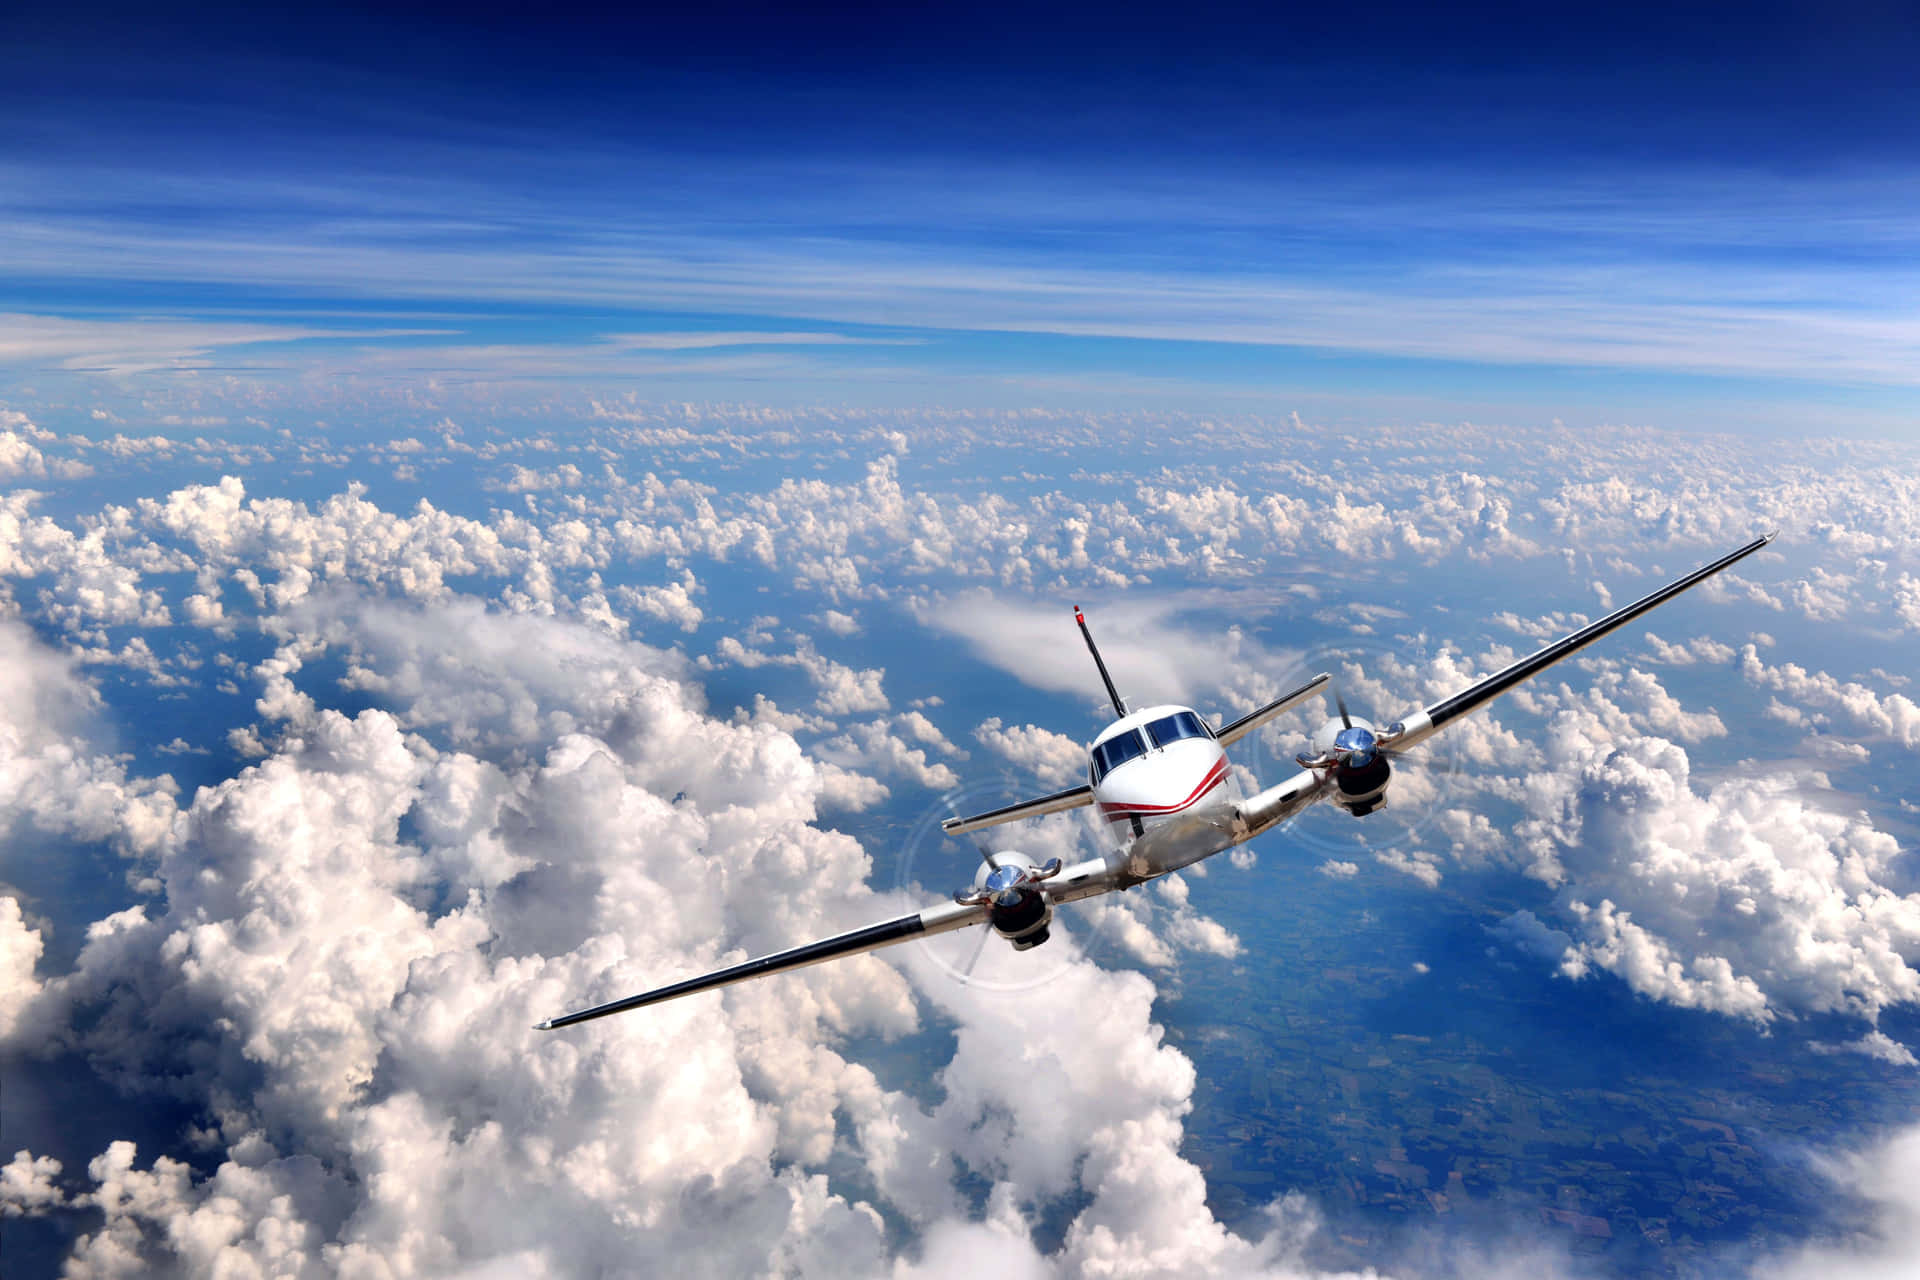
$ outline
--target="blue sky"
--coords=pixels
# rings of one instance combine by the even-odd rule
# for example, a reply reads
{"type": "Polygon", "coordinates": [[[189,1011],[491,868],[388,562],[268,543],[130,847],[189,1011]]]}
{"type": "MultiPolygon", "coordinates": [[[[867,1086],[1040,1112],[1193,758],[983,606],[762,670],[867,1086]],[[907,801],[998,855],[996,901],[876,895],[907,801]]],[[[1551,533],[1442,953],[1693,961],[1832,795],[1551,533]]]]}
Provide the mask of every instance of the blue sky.
{"type": "Polygon", "coordinates": [[[107,5],[8,18],[0,100],[11,126],[0,144],[0,312],[0,389],[51,408],[140,393],[183,368],[218,367],[244,379],[479,380],[518,396],[559,381],[610,380],[660,399],[752,396],[783,403],[1171,406],[1266,411],[1348,423],[1456,418],[1906,434],[1913,422],[1920,226],[1911,27],[1891,8],[1771,5],[1728,17],[1703,11],[1374,8],[1353,19],[1279,9],[806,11],[743,5],[710,16],[316,11],[276,17],[208,9],[178,23],[107,5]],[[607,335],[730,334],[646,349],[607,335]],[[45,316],[84,324],[50,344],[45,316]]]}

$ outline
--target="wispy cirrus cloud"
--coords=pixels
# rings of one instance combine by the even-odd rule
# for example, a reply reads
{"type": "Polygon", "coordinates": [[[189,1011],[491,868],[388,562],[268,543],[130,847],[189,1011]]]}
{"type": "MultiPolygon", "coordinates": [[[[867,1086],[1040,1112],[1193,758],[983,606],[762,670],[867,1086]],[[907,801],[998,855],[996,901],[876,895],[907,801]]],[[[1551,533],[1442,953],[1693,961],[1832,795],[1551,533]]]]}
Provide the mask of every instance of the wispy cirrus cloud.
{"type": "Polygon", "coordinates": [[[748,157],[723,174],[695,175],[669,192],[646,182],[665,161],[641,154],[627,183],[558,201],[484,175],[516,168],[507,150],[445,153],[430,171],[391,181],[355,204],[344,175],[314,174],[301,183],[223,178],[215,199],[175,183],[163,212],[124,210],[103,199],[108,179],[95,171],[70,194],[49,197],[64,169],[36,171],[37,202],[0,208],[0,252],[23,275],[160,287],[190,279],[240,291],[525,308],[552,306],[730,316],[724,328],[599,336],[594,341],[622,351],[875,344],[876,338],[807,332],[807,324],[887,326],[891,345],[908,333],[1004,333],[1317,350],[1380,358],[1912,387],[1920,367],[1920,320],[1911,311],[1920,228],[1905,179],[1773,179],[1745,173],[1520,179],[1510,173],[1311,170],[1274,178],[1122,173],[1081,163],[1051,175],[1016,161],[951,165],[868,160],[806,166],[748,157]],[[777,329],[738,324],[741,317],[779,317],[777,329]]]}
{"type": "Polygon", "coordinates": [[[781,332],[712,332],[685,331],[681,332],[644,332],[608,334],[600,340],[603,345],[617,350],[640,351],[664,351],[697,350],[728,347],[761,346],[916,345],[920,339],[868,337],[837,333],[793,331],[781,332]]]}
{"type": "Polygon", "coordinates": [[[0,365],[39,365],[80,372],[130,373],[205,365],[216,351],[267,344],[284,344],[316,339],[372,339],[409,338],[448,333],[446,329],[328,329],[305,325],[212,321],[182,318],[79,319],[48,314],[0,314],[0,365]]]}

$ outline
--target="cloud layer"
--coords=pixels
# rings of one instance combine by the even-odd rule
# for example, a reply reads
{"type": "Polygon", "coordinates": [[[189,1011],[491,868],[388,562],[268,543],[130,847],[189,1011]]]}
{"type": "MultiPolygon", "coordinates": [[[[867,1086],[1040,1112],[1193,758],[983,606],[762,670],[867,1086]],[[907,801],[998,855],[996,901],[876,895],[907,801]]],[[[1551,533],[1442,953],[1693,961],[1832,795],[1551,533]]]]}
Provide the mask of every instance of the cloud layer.
{"type": "MultiPolygon", "coordinates": [[[[1247,945],[1197,908],[1185,880],[1065,914],[1043,986],[1019,995],[1010,952],[985,950],[974,985],[952,983],[946,955],[904,948],[557,1036],[529,1031],[534,1019],[901,912],[925,899],[876,888],[870,851],[829,820],[890,804],[927,808],[979,769],[1004,762],[1042,787],[1073,780],[1088,719],[1044,725],[1011,694],[1024,684],[1095,708],[1099,688],[1056,600],[1084,596],[1122,688],[1230,713],[1273,695],[1325,655],[1355,703],[1400,709],[1451,691],[1569,625],[1601,592],[1625,598],[1776,519],[1799,539],[1663,632],[1581,659],[1456,729],[1356,842],[1297,829],[1334,887],[1397,871],[1428,887],[1505,875],[1537,896],[1493,931],[1497,954],[1582,982],[1617,980],[1653,1001],[1807,1036],[1809,1055],[1910,1070],[1895,1011],[1916,999],[1920,903],[1902,869],[1897,804],[1857,782],[1912,753],[1902,678],[1795,637],[1870,632],[1904,645],[1914,494],[1882,457],[1835,469],[1813,455],[1728,464],[1718,449],[1629,433],[1591,444],[1455,433],[1456,446],[1532,448],[1546,465],[1432,475],[1425,441],[1381,436],[1338,476],[1295,461],[1263,464],[1257,484],[1205,467],[1017,485],[952,477],[1006,422],[816,422],[832,474],[716,487],[671,474],[712,455],[778,456],[795,426],[780,416],[659,414],[608,404],[600,426],[576,438],[479,439],[453,423],[386,440],[57,436],[16,415],[0,449],[36,485],[90,473],[127,486],[160,464],[194,473],[76,520],[44,494],[15,489],[0,509],[5,709],[0,725],[0,812],[14,830],[116,851],[129,869],[131,906],[88,921],[76,963],[52,967],[41,903],[0,891],[0,1032],[128,1097],[191,1112],[197,1137],[165,1152],[120,1141],[65,1164],[30,1150],[0,1170],[7,1212],[71,1215],[76,1275],[250,1267],[287,1273],[583,1273],[696,1255],[713,1272],[944,1274],[991,1260],[1016,1275],[1313,1274],[1316,1205],[1279,1194],[1255,1224],[1223,1225],[1186,1144],[1195,1069],[1155,1020],[1187,964],[1235,962],[1247,945]],[[186,694],[236,699],[242,720],[153,751],[207,783],[190,797],[113,746],[118,708],[186,694]],[[464,477],[405,509],[344,482],[314,499],[277,492],[270,472],[307,467],[464,477]],[[992,665],[995,698],[873,658],[896,634],[992,665]],[[885,1078],[862,1044],[922,1044],[926,1088],[885,1078]],[[716,711],[703,684],[743,675],[782,692],[716,711]]],[[[1070,458],[1089,434],[1125,437],[1127,422],[1016,422],[1070,458]]],[[[1021,834],[1048,852],[1090,848],[1085,829],[1064,817],[1021,834]]],[[[1304,744],[1305,714],[1267,734],[1270,757],[1304,744]]],[[[1244,429],[1213,423],[1194,437],[1238,451],[1244,429]]]]}

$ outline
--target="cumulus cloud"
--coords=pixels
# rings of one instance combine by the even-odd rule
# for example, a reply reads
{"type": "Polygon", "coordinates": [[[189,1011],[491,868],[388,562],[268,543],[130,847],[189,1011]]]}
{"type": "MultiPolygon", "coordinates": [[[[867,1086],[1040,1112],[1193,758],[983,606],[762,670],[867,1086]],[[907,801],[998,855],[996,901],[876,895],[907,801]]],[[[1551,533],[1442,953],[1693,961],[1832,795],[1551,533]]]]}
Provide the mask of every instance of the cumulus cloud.
{"type": "Polygon", "coordinates": [[[790,652],[770,653],[751,647],[728,635],[719,641],[709,664],[736,665],[751,669],[770,665],[794,667],[805,673],[816,689],[815,708],[828,717],[889,710],[890,703],[883,689],[884,671],[877,669],[855,669],[821,654],[809,638],[800,637],[790,652]]]}
{"type": "Polygon", "coordinates": [[[640,614],[674,625],[687,632],[696,631],[706,616],[693,598],[702,588],[691,571],[685,570],[678,581],[661,586],[639,587],[624,585],[616,589],[616,595],[628,608],[640,614]]]}
{"type": "Polygon", "coordinates": [[[1043,785],[1058,787],[1070,786],[1087,768],[1087,750],[1084,745],[1063,734],[1032,725],[1004,726],[997,716],[981,722],[974,731],[975,740],[1015,766],[1031,772],[1043,785]]]}
{"type": "Polygon", "coordinates": [[[1736,651],[1729,645],[1706,636],[1700,636],[1679,644],[1671,644],[1652,632],[1648,632],[1645,637],[1647,646],[1655,661],[1673,665],[1692,665],[1698,663],[1722,664],[1732,662],[1736,651]]]}
{"type": "MultiPolygon", "coordinates": [[[[32,583],[33,622],[68,651],[0,625],[0,669],[21,673],[0,725],[0,792],[10,819],[140,853],[155,896],[97,922],[72,972],[43,973],[43,939],[17,900],[0,897],[0,1017],[136,1095],[160,1088],[200,1105],[207,1159],[119,1142],[63,1169],[31,1151],[0,1171],[7,1212],[87,1211],[76,1275],[152,1267],[347,1270],[395,1261],[422,1270],[570,1274],[699,1252],[722,1271],[928,1274],[993,1258],[1014,1274],[1299,1273],[1311,1206],[1283,1198],[1255,1239],[1222,1228],[1182,1147],[1192,1065],[1159,1036],[1149,978],[1101,970],[1078,947],[1107,945],[1156,970],[1190,952],[1232,957],[1239,940],[1194,909],[1182,881],[1076,909],[1047,956],[1079,1005],[990,1000],[1005,948],[982,953],[982,982],[960,989],[914,950],[832,966],[560,1039],[519,1031],[529,1020],[920,905],[870,890],[861,847],[817,825],[819,811],[880,805],[893,785],[953,786],[963,692],[893,715],[884,672],[757,618],[714,646],[718,663],[789,666],[809,682],[798,713],[761,700],[726,724],[707,716],[685,660],[624,638],[633,616],[691,630],[707,624],[708,559],[812,596],[790,610],[865,648],[893,602],[1036,687],[1101,700],[1066,611],[1015,603],[1069,588],[1113,593],[1093,621],[1126,693],[1239,711],[1301,673],[1295,657],[1181,610],[1292,624],[1346,594],[1408,607],[1328,610],[1321,625],[1405,628],[1387,655],[1338,668],[1351,699],[1393,712],[1455,689],[1514,656],[1508,644],[1420,616],[1391,575],[1428,560],[1478,564],[1575,541],[1563,579],[1637,592],[1648,546],[1684,562],[1774,511],[1798,521],[1829,563],[1755,567],[1728,607],[1900,627],[1917,495],[1903,478],[1795,484],[1731,470],[1702,490],[1632,437],[1561,461],[1569,479],[1480,476],[1356,455],[1339,479],[1292,461],[1261,462],[1245,487],[1194,471],[1098,478],[1021,497],[916,489],[891,449],[847,481],[789,481],[757,495],[649,475],[630,481],[589,445],[479,440],[490,473],[558,484],[484,518],[384,509],[355,487],[314,503],[258,497],[236,476],[63,525],[23,491],[0,497],[0,572],[32,583]],[[257,765],[208,787],[186,811],[87,736],[98,705],[75,654],[176,675],[161,626],[226,640],[260,630],[274,652],[223,674],[258,682],[260,725],[234,730],[257,765]],[[956,1029],[934,1102],[896,1095],[842,1050],[847,1037],[906,1033],[931,1005],[956,1029]],[[1031,1224],[1068,1205],[1063,1246],[1043,1255],[1031,1224]],[[337,714],[334,659],[363,715],[337,714]]],[[[1679,680],[1737,655],[1710,635],[1673,645],[1648,636],[1650,675],[1613,652],[1451,729],[1426,772],[1404,770],[1387,813],[1433,810],[1424,841],[1379,835],[1382,861],[1428,883],[1459,871],[1532,873],[1554,896],[1498,927],[1496,942],[1570,976],[1611,972],[1648,997],[1770,1024],[1824,1010],[1864,1021],[1829,1047],[1903,1065],[1913,1052],[1873,1021],[1914,994],[1915,916],[1888,824],[1832,796],[1810,766],[1729,772],[1741,726],[1688,698],[1679,680]]],[[[1893,676],[1836,676],[1761,658],[1757,639],[1733,670],[1805,722],[1908,742],[1893,676]]],[[[1052,786],[1078,780],[1085,754],[1066,734],[991,718],[972,741],[1052,786]]],[[[745,450],[753,436],[739,416],[706,423],[621,420],[635,448],[745,450]]],[[[210,452],[133,435],[89,454],[103,465],[210,452]]],[[[1039,850],[1082,848],[1066,820],[1020,834],[1039,850]]],[[[68,447],[18,426],[20,467],[68,447]]],[[[1565,631],[1551,615],[1494,621],[1531,639],[1565,631]]],[[[431,452],[382,442],[379,454],[428,464],[431,452]]],[[[1357,876],[1359,862],[1333,856],[1321,874],[1357,876]]]]}
{"type": "Polygon", "coordinates": [[[1809,802],[1792,776],[1729,777],[1702,792],[1694,790],[1687,753],[1676,744],[1648,738],[1621,744],[1585,769],[1570,817],[1578,829],[1563,853],[1568,879],[1563,902],[1574,938],[1560,965],[1570,976],[1605,968],[1648,996],[1764,1022],[1783,1012],[1845,1012],[1873,1021],[1886,1006],[1920,998],[1920,894],[1903,894],[1891,886],[1900,844],[1860,813],[1834,812],[1809,802]]]}
{"type": "Polygon", "coordinates": [[[468,597],[429,606],[393,601],[354,590],[331,590],[303,597],[274,623],[292,637],[275,658],[255,668],[269,689],[261,712],[275,718],[301,718],[293,707],[298,696],[275,671],[308,658],[328,645],[349,661],[347,683],[403,706],[402,722],[409,727],[433,726],[442,739],[466,748],[529,745],[558,738],[652,685],[653,677],[678,674],[685,664],[675,655],[578,626],[557,626],[537,615],[504,611],[468,597]]]}
{"type": "Polygon", "coordinates": [[[21,1011],[29,1005],[39,993],[41,985],[36,975],[36,969],[44,948],[44,940],[39,930],[28,926],[19,901],[11,896],[0,896],[0,1044],[10,1039],[21,1011]]]}
{"type": "MultiPolygon", "coordinates": [[[[820,1025],[900,1031],[914,1020],[904,985],[881,962],[865,959],[786,984],[782,1000],[754,1002],[738,1024],[694,1008],[608,1026],[592,1039],[537,1035],[529,1023],[570,1003],[649,985],[675,968],[716,965],[736,946],[759,952],[888,912],[861,884],[866,858],[851,841],[809,828],[818,776],[784,734],[705,720],[667,676],[638,691],[603,681],[593,737],[557,734],[536,765],[503,768],[410,739],[392,714],[315,711],[263,763],[200,795],[183,838],[163,859],[164,911],[134,910],[90,938],[77,969],[41,997],[96,1011],[82,1045],[125,1080],[171,1079],[212,1100],[227,1159],[205,1182],[165,1155],[147,1164],[120,1143],[92,1162],[88,1195],[106,1221],[74,1248],[83,1274],[119,1274],[170,1258],[182,1269],[348,1267],[372,1260],[433,1271],[484,1263],[568,1272],[678,1254],[716,1230],[738,1242],[727,1269],[750,1269],[782,1256],[880,1256],[879,1224],[811,1175],[774,1171],[775,1152],[821,1162],[840,1086],[817,1092],[820,1025]],[[705,1210],[666,1220],[619,1206],[665,1202],[702,1179],[713,1188],[705,1210]],[[564,1237],[528,1236],[515,1222],[572,1222],[564,1237]],[[673,1055],[634,1050],[665,1035],[681,1041],[673,1055]],[[191,1026],[224,1028],[201,1057],[191,1026]],[[785,1064],[797,1053],[814,1062],[798,1077],[785,1064]],[[409,814],[420,843],[399,837],[409,814]]],[[[420,722],[461,712],[424,698],[407,709],[420,722]]],[[[569,627],[550,622],[541,650],[567,646],[569,627]]],[[[473,627],[447,630],[456,651],[473,627]]]]}
{"type": "Polygon", "coordinates": [[[842,734],[815,744],[813,751],[819,758],[841,766],[903,777],[922,787],[938,790],[951,789],[959,784],[960,778],[947,764],[930,762],[925,749],[912,747],[907,741],[890,731],[886,721],[875,721],[852,727],[842,734]]]}
{"type": "Polygon", "coordinates": [[[176,813],[172,778],[131,778],[121,760],[90,745],[89,737],[101,707],[98,691],[79,674],[76,661],[47,647],[19,620],[0,618],[0,829],[24,821],[40,829],[91,842],[113,842],[126,856],[144,858],[156,852],[171,836],[176,813]]]}
{"type": "Polygon", "coordinates": [[[51,1157],[34,1157],[29,1151],[17,1151],[8,1164],[0,1167],[0,1217],[21,1217],[41,1214],[67,1204],[65,1190],[55,1181],[62,1171],[61,1162],[51,1157]]]}
{"type": "MultiPolygon", "coordinates": [[[[99,1215],[72,1247],[72,1273],[413,1270],[572,1274],[697,1256],[718,1272],[863,1273],[938,1268],[963,1239],[1045,1274],[1165,1273],[1279,1265],[1298,1241],[1298,1224],[1254,1242],[1225,1231],[1207,1211],[1201,1173],[1179,1153],[1193,1070],[1152,1024],[1153,985],[1079,960],[1068,937],[1049,989],[1066,1002],[994,1001],[898,957],[960,1029],[944,1102],[926,1111],[829,1047],[836,1033],[897,1034],[917,1025],[916,997],[889,964],[870,956],[564,1035],[531,1032],[535,1018],[899,912],[906,905],[871,892],[860,846],[810,824],[830,784],[786,734],[765,724],[712,721],[666,659],[560,619],[492,615],[469,602],[391,604],[330,592],[303,597],[288,623],[348,646],[393,707],[348,717],[318,704],[292,707],[267,758],[198,796],[159,862],[163,899],[96,924],[73,972],[19,987],[17,1001],[78,1027],[45,1050],[82,1053],[122,1087],[205,1099],[217,1157],[210,1172],[115,1141],[75,1180],[28,1152],[3,1177],[9,1212],[51,1212],[65,1200],[99,1215]],[[881,1198],[921,1227],[920,1243],[898,1260],[877,1211],[819,1173],[835,1146],[841,1116],[881,1198]],[[1085,1194],[1060,1255],[1040,1256],[1025,1225],[1037,1206],[1085,1194]],[[992,1179],[990,1219],[970,1223],[951,1176],[964,1166],[992,1179]],[[532,754],[492,761],[459,748],[502,736],[532,754]],[[520,718],[503,686],[534,708],[520,718]]],[[[1156,904],[1177,944],[1230,955],[1238,944],[1169,887],[1156,904]]],[[[31,972],[33,939],[10,914],[0,925],[8,971],[31,972]]]]}
{"type": "MultiPolygon", "coordinates": [[[[0,429],[0,480],[16,480],[22,478],[76,478],[88,474],[91,469],[84,464],[65,459],[48,459],[32,439],[16,430],[0,429]]],[[[8,411],[0,411],[0,428],[9,426],[9,418],[14,420],[13,425],[32,427],[24,416],[8,411]]]]}
{"type": "Polygon", "coordinates": [[[1920,746],[1920,707],[1902,692],[1882,696],[1864,684],[1854,681],[1842,681],[1827,673],[1811,671],[1797,663],[1767,664],[1759,657],[1757,645],[1749,643],[1740,650],[1741,673],[1751,684],[1787,695],[1793,709],[1821,711],[1841,715],[1849,728],[1888,737],[1906,747],[1920,746]]]}

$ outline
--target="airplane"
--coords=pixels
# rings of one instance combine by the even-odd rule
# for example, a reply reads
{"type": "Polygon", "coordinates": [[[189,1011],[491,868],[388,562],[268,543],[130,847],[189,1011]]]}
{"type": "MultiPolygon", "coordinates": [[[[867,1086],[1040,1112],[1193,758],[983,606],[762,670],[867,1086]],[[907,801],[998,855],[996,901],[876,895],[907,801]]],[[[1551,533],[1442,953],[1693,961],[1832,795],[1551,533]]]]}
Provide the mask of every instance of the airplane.
{"type": "Polygon", "coordinates": [[[1227,763],[1226,748],[1319,692],[1331,679],[1326,672],[1217,730],[1189,707],[1168,704],[1129,710],[1116,688],[1078,606],[1073,612],[1117,717],[1090,744],[1088,782],[1058,792],[976,815],[947,819],[942,830],[955,835],[1089,805],[1105,820],[1116,845],[1111,851],[1066,867],[1058,857],[1041,864],[1016,850],[987,854],[970,888],[921,911],[535,1024],[537,1030],[551,1030],[920,938],[985,924],[1020,952],[1047,942],[1054,907],[1143,884],[1255,838],[1322,798],[1360,819],[1384,804],[1396,758],[1535,675],[1764,547],[1778,535],[1775,530],[1459,691],[1380,729],[1335,699],[1338,715],[1326,721],[1296,760],[1300,772],[1250,797],[1244,796],[1227,763]]]}

